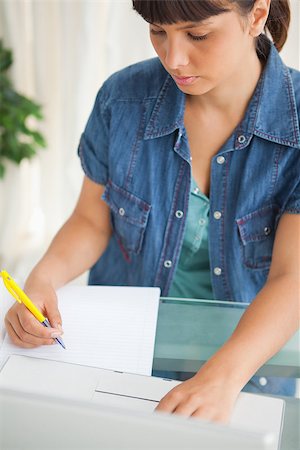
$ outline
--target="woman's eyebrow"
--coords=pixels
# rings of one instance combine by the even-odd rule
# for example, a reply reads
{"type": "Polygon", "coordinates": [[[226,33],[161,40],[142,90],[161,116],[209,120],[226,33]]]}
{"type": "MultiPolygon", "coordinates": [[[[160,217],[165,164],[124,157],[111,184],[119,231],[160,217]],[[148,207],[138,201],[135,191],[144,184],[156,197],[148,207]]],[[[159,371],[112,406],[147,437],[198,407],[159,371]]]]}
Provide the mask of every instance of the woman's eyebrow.
{"type": "MultiPolygon", "coordinates": [[[[176,28],[176,30],[182,30],[194,28],[197,28],[201,26],[205,26],[210,24],[213,22],[206,20],[205,21],[193,22],[188,23],[183,26],[176,28]]],[[[156,26],[158,27],[160,27],[164,24],[157,24],[153,22],[151,23],[150,21],[150,25],[156,26]]]]}
{"type": "Polygon", "coordinates": [[[212,22],[205,20],[207,21],[192,22],[185,25],[181,27],[178,27],[177,30],[183,30],[192,28],[196,28],[200,26],[205,26],[210,24],[212,22]]]}

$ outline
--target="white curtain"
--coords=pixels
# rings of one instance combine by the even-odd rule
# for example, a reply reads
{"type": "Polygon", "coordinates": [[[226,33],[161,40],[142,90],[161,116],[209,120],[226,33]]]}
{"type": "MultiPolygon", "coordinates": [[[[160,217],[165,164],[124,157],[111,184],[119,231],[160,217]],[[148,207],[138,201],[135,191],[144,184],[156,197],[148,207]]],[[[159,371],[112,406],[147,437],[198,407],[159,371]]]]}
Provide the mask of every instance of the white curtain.
{"type": "MultiPolygon", "coordinates": [[[[130,0],[119,1],[75,0],[0,0],[0,37],[4,38],[5,45],[13,50],[14,60],[11,75],[17,90],[42,104],[45,118],[38,126],[47,139],[47,149],[39,152],[38,156],[31,161],[24,161],[19,168],[10,163],[5,181],[0,181],[0,267],[6,268],[22,281],[49,244],[54,234],[71,212],[76,202],[83,175],[77,155],[77,145],[100,85],[109,74],[131,63],[154,56],[148,36],[148,26],[132,9],[130,0]]],[[[299,34],[300,13],[299,0],[292,0],[292,24],[288,42],[282,54],[286,62],[294,67],[299,68],[300,39],[299,34]]]]}
{"type": "Polygon", "coordinates": [[[0,180],[0,267],[5,267],[20,278],[24,278],[46,248],[54,234],[71,212],[76,201],[83,175],[77,155],[77,146],[98,90],[105,78],[111,73],[127,65],[154,55],[148,36],[147,24],[132,10],[130,1],[54,0],[5,0],[0,3],[0,35],[4,40],[5,46],[13,50],[14,60],[11,76],[18,91],[34,99],[43,106],[44,120],[38,126],[47,139],[47,150],[41,150],[36,158],[29,162],[25,160],[19,168],[10,163],[4,182],[0,180]]]}

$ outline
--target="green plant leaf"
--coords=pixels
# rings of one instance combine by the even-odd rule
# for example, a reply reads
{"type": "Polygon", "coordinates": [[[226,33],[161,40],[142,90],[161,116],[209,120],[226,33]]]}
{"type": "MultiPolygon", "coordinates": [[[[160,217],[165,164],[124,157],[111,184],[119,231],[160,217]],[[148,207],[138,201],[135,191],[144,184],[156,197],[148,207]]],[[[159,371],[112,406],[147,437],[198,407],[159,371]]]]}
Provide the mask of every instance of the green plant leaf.
{"type": "Polygon", "coordinates": [[[5,170],[5,169],[4,165],[0,162],[0,179],[4,178],[5,170]]]}
{"type": "Polygon", "coordinates": [[[11,50],[7,49],[6,50],[3,46],[2,40],[0,40],[0,70],[1,72],[5,71],[9,68],[13,61],[12,57],[12,53],[11,50]]]}
{"type": "Polygon", "coordinates": [[[25,158],[31,158],[36,154],[39,149],[46,147],[46,143],[42,134],[37,130],[27,126],[29,117],[33,117],[38,120],[43,119],[42,108],[38,103],[16,91],[6,72],[14,60],[11,50],[5,48],[0,38],[0,156],[1,160],[0,167],[0,178],[4,178],[6,159],[18,163],[25,158]]]}
{"type": "Polygon", "coordinates": [[[46,146],[46,142],[44,138],[41,133],[40,133],[36,131],[32,131],[27,129],[28,134],[33,138],[36,144],[40,147],[45,148],[46,146]]]}

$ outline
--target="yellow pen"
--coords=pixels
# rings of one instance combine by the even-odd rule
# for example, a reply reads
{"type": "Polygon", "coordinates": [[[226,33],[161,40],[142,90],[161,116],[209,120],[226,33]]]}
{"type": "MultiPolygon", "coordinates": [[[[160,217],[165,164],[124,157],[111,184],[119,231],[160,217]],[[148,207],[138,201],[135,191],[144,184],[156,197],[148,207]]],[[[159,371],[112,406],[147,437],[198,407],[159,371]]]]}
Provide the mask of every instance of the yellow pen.
{"type": "MultiPolygon", "coordinates": [[[[5,286],[10,293],[19,303],[23,303],[26,307],[36,318],[36,319],[46,327],[51,327],[50,323],[46,317],[42,314],[25,293],[17,284],[9,274],[4,270],[0,271],[0,277],[2,277],[5,286]]],[[[61,338],[58,337],[53,339],[65,349],[66,348],[61,338]]]]}

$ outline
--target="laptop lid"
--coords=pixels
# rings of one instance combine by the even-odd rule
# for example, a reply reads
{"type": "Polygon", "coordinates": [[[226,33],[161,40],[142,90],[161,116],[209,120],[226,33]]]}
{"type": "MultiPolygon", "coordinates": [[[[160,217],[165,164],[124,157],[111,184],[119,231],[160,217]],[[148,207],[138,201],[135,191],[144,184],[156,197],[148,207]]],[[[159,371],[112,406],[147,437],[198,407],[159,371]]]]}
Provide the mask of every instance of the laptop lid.
{"type": "Polygon", "coordinates": [[[186,419],[174,416],[141,412],[127,411],[109,406],[104,406],[90,401],[66,399],[38,394],[32,394],[0,388],[0,448],[9,448],[27,450],[103,449],[126,449],[130,450],[179,449],[191,450],[201,448],[206,449],[255,450],[269,450],[273,448],[274,440],[272,433],[259,433],[234,429],[221,425],[204,422],[196,419],[186,419]]]}

